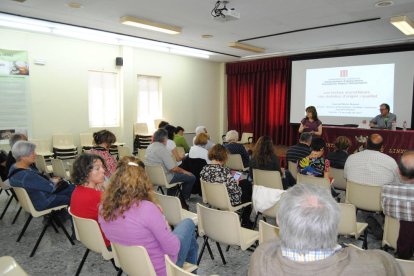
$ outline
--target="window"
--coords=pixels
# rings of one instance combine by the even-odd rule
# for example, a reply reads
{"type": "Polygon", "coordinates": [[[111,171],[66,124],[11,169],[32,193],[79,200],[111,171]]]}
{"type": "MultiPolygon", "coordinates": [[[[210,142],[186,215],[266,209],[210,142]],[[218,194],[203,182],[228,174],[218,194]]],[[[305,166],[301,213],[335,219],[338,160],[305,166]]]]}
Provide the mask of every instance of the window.
{"type": "Polygon", "coordinates": [[[88,98],[89,96],[89,127],[119,127],[120,123],[120,94],[118,84],[118,76],[116,73],[106,72],[89,71],[88,98]]]}
{"type": "Polygon", "coordinates": [[[157,119],[162,118],[162,92],[160,86],[160,77],[139,75],[138,78],[138,85],[137,108],[137,123],[147,123],[150,129],[154,124],[154,120],[157,119]]]}

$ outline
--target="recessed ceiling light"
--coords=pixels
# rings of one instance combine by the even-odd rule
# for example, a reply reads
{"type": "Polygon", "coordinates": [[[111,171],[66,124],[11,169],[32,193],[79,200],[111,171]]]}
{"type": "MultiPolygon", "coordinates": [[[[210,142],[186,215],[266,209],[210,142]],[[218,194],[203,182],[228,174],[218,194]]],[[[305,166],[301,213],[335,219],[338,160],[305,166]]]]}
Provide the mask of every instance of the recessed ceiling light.
{"type": "Polygon", "coordinates": [[[385,1],[380,1],[375,4],[376,7],[388,7],[393,5],[394,3],[393,1],[387,0],[383,0],[385,1]]]}
{"type": "Polygon", "coordinates": [[[206,39],[211,38],[214,36],[210,34],[203,34],[205,35],[201,35],[201,37],[206,39]]]}
{"type": "Polygon", "coordinates": [[[144,19],[137,18],[132,16],[124,16],[120,18],[122,24],[123,24],[135,27],[147,29],[149,30],[161,32],[169,34],[180,34],[182,30],[181,27],[179,27],[162,23],[155,22],[144,19]]]}
{"type": "Polygon", "coordinates": [[[84,6],[80,3],[76,2],[70,2],[66,4],[68,5],[67,6],[71,8],[78,9],[83,7],[84,6]]]}

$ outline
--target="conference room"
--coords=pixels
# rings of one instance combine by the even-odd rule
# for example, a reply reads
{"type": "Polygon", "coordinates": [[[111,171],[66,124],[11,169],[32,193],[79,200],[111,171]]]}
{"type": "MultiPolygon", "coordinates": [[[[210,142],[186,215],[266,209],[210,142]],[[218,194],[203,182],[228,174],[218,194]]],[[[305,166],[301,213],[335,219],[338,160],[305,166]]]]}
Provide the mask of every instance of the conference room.
{"type": "MultiPolygon", "coordinates": [[[[131,154],[147,147],[140,138],[150,142],[160,120],[183,128],[186,141],[191,148],[198,126],[205,126],[212,143],[223,144],[223,136],[230,130],[237,130],[240,140],[243,133],[250,133],[254,139],[247,140],[246,149],[253,149],[260,136],[270,136],[276,149],[281,166],[287,169],[286,150],[298,142],[300,135],[298,130],[309,106],[315,106],[323,126],[321,138],[326,142],[326,153],[334,151],[335,138],[346,135],[351,141],[350,153],[357,151],[372,133],[379,133],[384,139],[382,153],[391,156],[398,164],[402,153],[414,149],[413,123],[414,89],[414,36],[405,34],[395,27],[399,21],[413,27],[414,3],[408,0],[396,1],[370,1],[366,3],[322,0],[316,3],[262,1],[257,3],[245,0],[190,2],[180,1],[138,3],[133,1],[11,1],[0,3],[0,149],[10,153],[9,137],[21,133],[36,145],[36,153],[51,151],[50,156],[56,156],[55,142],[71,147],[71,153],[61,159],[67,171],[86,146],[93,146],[92,134],[107,129],[117,137],[111,152],[117,159],[118,147],[128,148],[131,154]],[[382,103],[387,103],[397,119],[391,129],[369,128],[369,122],[379,114],[382,103]],[[174,34],[139,28],[140,24],[168,30],[174,34]]],[[[4,256],[12,256],[29,275],[75,275],[86,249],[76,238],[73,246],[61,232],[55,234],[52,226],[47,229],[33,257],[29,256],[43,227],[42,218],[33,218],[20,242],[16,241],[29,215],[23,209],[13,222],[20,205],[14,198],[0,221],[1,248],[4,256]]],[[[214,242],[210,241],[214,261],[206,249],[197,270],[199,275],[247,275],[252,254],[258,244],[247,250],[241,250],[240,246],[222,247],[227,264],[224,265],[214,242]]],[[[86,259],[80,274],[105,275],[119,273],[100,254],[91,252],[86,259]]],[[[202,196],[194,194],[189,198],[190,211],[197,214],[197,203],[204,205],[202,196]]],[[[368,234],[368,249],[381,249],[384,243],[368,234]]],[[[0,195],[0,212],[6,209],[11,196],[2,191],[0,195]]],[[[340,237],[340,241],[362,246],[363,242],[352,237],[340,237]]],[[[64,223],[71,236],[71,224],[69,219],[64,223]]],[[[276,226],[275,214],[266,221],[276,226]]],[[[46,158],[46,170],[51,169],[52,161],[46,158]]],[[[197,239],[201,251],[203,238],[197,239]]],[[[365,218],[359,214],[357,220],[365,218]]]]}

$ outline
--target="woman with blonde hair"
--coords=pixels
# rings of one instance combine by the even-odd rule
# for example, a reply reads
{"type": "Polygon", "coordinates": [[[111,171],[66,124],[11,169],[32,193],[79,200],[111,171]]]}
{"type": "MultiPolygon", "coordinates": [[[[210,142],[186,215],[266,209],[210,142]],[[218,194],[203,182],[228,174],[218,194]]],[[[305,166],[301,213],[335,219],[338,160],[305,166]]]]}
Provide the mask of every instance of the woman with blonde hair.
{"type": "Polygon", "coordinates": [[[171,231],[165,219],[162,211],[156,201],[155,194],[151,183],[145,171],[143,162],[133,157],[124,157],[119,161],[117,169],[111,178],[110,183],[103,195],[99,218],[99,222],[105,235],[111,241],[126,246],[142,246],[146,248],[157,275],[166,275],[164,255],[167,254],[178,266],[182,266],[185,261],[196,264],[198,246],[195,237],[195,226],[192,220],[188,219],[184,220],[175,227],[174,231],[171,231]]]}

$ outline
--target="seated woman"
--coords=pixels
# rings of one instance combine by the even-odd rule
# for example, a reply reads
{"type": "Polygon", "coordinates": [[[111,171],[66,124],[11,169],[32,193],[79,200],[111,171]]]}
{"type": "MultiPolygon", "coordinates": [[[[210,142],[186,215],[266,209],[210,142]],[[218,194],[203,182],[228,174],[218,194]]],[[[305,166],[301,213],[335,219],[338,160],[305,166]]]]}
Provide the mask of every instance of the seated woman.
{"type": "Polygon", "coordinates": [[[114,156],[109,153],[109,147],[116,142],[116,138],[114,134],[107,130],[102,130],[97,132],[93,133],[93,137],[95,146],[90,151],[90,153],[100,155],[104,159],[105,167],[105,177],[108,178],[115,172],[116,168],[117,162],[114,156]]]}
{"type": "Polygon", "coordinates": [[[178,164],[182,164],[181,163],[180,161],[184,159],[185,156],[180,155],[177,150],[176,147],[177,147],[175,142],[174,141],[175,129],[176,129],[175,127],[171,125],[168,125],[164,127],[167,131],[168,135],[167,145],[166,145],[168,150],[170,150],[172,155],[178,163],[178,164]]]}
{"type": "Polygon", "coordinates": [[[13,156],[16,160],[16,163],[10,168],[9,177],[10,186],[24,188],[27,192],[32,202],[35,209],[39,211],[62,205],[69,205],[71,196],[75,186],[67,182],[58,177],[55,177],[49,180],[48,178],[42,175],[37,171],[32,169],[31,166],[36,160],[36,155],[35,151],[36,145],[30,142],[24,141],[19,141],[13,145],[12,152],[13,156]]]}
{"type": "MultiPolygon", "coordinates": [[[[201,172],[200,175],[201,180],[212,183],[221,183],[226,185],[232,207],[251,201],[252,193],[252,184],[247,180],[237,181],[232,175],[230,169],[224,166],[225,162],[227,161],[228,155],[227,149],[223,145],[217,144],[208,151],[208,157],[211,161],[211,164],[206,165],[201,172]]],[[[254,225],[250,220],[251,205],[244,208],[241,218],[242,218],[242,226],[250,228],[254,225]]]]}
{"type": "Polygon", "coordinates": [[[326,145],[325,141],[321,138],[317,137],[313,137],[311,144],[311,151],[310,155],[298,161],[298,173],[305,175],[311,175],[317,177],[322,177],[329,178],[329,170],[330,164],[329,160],[324,158],[324,149],[326,145]]]}
{"type": "Polygon", "coordinates": [[[258,140],[253,150],[252,157],[249,164],[249,173],[250,179],[253,179],[253,169],[267,170],[270,171],[278,171],[283,178],[283,173],[281,169],[278,156],[275,153],[272,140],[269,136],[261,136],[258,140]]]}
{"type": "Polygon", "coordinates": [[[212,163],[211,162],[208,157],[208,150],[204,148],[207,144],[209,139],[208,135],[204,133],[199,133],[196,137],[194,141],[194,146],[191,147],[189,153],[188,157],[193,159],[198,158],[204,159],[208,165],[209,164],[212,163]]]}
{"type": "Polygon", "coordinates": [[[245,148],[243,144],[239,144],[236,142],[240,139],[239,138],[238,132],[234,130],[231,130],[226,133],[225,141],[226,139],[227,144],[224,145],[231,154],[240,154],[243,162],[243,167],[248,167],[249,165],[249,155],[245,148]]]}
{"type": "MultiPolygon", "coordinates": [[[[76,187],[72,194],[70,205],[72,214],[82,218],[92,219],[98,222],[98,211],[103,191],[103,185],[105,178],[104,174],[105,172],[105,167],[103,158],[99,155],[83,153],[73,162],[73,170],[71,176],[73,182],[75,183],[76,187]]],[[[110,242],[103,233],[104,240],[107,247],[110,247],[110,242]]]]}
{"type": "Polygon", "coordinates": [[[146,248],[152,263],[158,276],[166,275],[165,261],[164,256],[166,254],[179,266],[183,265],[185,261],[195,264],[197,260],[198,246],[195,236],[195,226],[192,220],[185,219],[177,225],[173,231],[171,231],[161,209],[157,204],[153,187],[145,171],[143,162],[133,157],[124,157],[119,162],[118,167],[108,187],[104,192],[99,217],[99,222],[105,235],[111,241],[126,246],[142,246],[146,248]]]}
{"type": "Polygon", "coordinates": [[[345,136],[340,136],[338,137],[337,137],[334,144],[335,146],[335,151],[333,152],[329,152],[326,157],[330,162],[331,167],[339,169],[344,169],[344,166],[346,161],[348,157],[349,156],[348,151],[349,148],[352,144],[349,138],[345,136]]]}
{"type": "Polygon", "coordinates": [[[175,130],[174,141],[178,147],[183,147],[186,154],[187,153],[188,153],[190,149],[189,145],[188,144],[183,135],[185,130],[180,126],[177,126],[175,130]]]}

